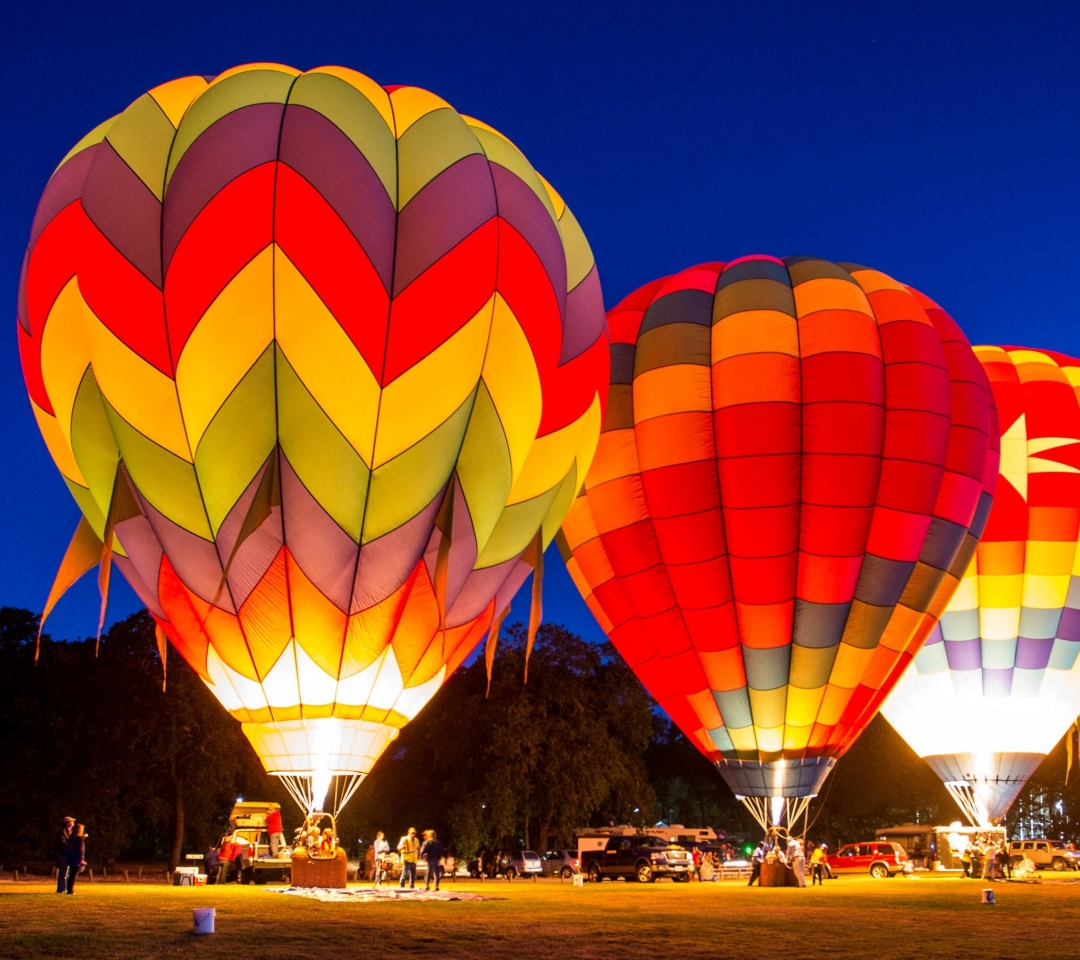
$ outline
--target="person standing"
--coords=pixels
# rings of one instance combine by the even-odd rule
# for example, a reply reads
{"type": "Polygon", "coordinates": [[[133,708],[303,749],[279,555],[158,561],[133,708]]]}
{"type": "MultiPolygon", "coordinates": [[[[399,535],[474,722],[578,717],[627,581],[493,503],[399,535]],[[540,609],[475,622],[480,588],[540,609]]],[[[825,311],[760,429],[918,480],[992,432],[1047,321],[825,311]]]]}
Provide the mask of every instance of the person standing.
{"type": "Polygon", "coordinates": [[[438,840],[434,830],[426,830],[424,842],[420,849],[420,857],[424,859],[427,865],[427,872],[425,890],[429,890],[433,879],[435,892],[439,891],[442,870],[441,863],[446,854],[446,849],[443,843],[438,840]]]}
{"type": "Polygon", "coordinates": [[[76,822],[70,817],[64,817],[60,824],[60,828],[55,838],[53,850],[57,868],[57,882],[56,893],[61,894],[66,893],[66,853],[67,843],[76,822]]]}
{"type": "Polygon", "coordinates": [[[813,848],[810,859],[811,869],[811,881],[812,885],[818,884],[823,885],[825,870],[826,850],[827,848],[825,844],[813,848]]]}
{"type": "Polygon", "coordinates": [[[806,886],[805,877],[805,856],[802,842],[796,837],[792,836],[789,840],[787,851],[787,855],[788,861],[791,865],[796,879],[797,886],[803,888],[806,886]]]}
{"type": "Polygon", "coordinates": [[[751,857],[751,869],[752,871],[748,886],[753,886],[756,881],[760,887],[760,877],[762,864],[765,854],[765,844],[762,840],[754,850],[751,857]]]}
{"type": "Polygon", "coordinates": [[[270,809],[266,819],[266,827],[269,838],[270,853],[272,857],[277,858],[281,850],[286,847],[283,831],[283,826],[280,808],[275,807],[270,809]]]}
{"type": "Polygon", "coordinates": [[[970,844],[967,844],[961,852],[960,859],[964,877],[967,878],[972,875],[972,857],[970,844]]]}
{"type": "Polygon", "coordinates": [[[699,882],[702,880],[701,871],[702,853],[699,846],[695,845],[692,849],[693,879],[699,882]]]}
{"type": "Polygon", "coordinates": [[[404,889],[408,878],[410,890],[415,888],[417,865],[421,843],[417,837],[415,828],[410,826],[406,835],[400,838],[397,848],[402,860],[402,871],[399,886],[404,889]]]}
{"type": "Polygon", "coordinates": [[[1012,869],[1011,858],[1004,839],[998,845],[996,857],[1000,879],[1012,879],[1012,869]]]}
{"type": "Polygon", "coordinates": [[[373,846],[373,853],[374,867],[373,874],[375,887],[379,887],[387,874],[387,864],[390,848],[383,831],[378,831],[373,846]]]}
{"type": "Polygon", "coordinates": [[[76,876],[86,866],[85,853],[85,845],[86,835],[84,825],[80,823],[76,823],[67,839],[65,847],[65,890],[68,895],[73,895],[76,876]]]}

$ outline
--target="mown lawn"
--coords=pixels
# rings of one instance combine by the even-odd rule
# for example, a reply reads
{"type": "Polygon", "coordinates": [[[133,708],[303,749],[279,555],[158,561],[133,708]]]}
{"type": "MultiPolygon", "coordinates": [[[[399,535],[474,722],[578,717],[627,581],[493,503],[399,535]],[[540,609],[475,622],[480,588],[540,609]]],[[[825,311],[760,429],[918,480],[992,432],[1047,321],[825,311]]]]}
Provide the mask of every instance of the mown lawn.
{"type": "Polygon", "coordinates": [[[842,878],[812,889],[747,889],[743,883],[729,882],[685,885],[606,883],[579,888],[555,881],[504,883],[459,883],[457,889],[501,897],[487,902],[383,903],[325,903],[275,894],[261,887],[185,888],[145,885],[83,884],[74,897],[56,896],[45,884],[5,884],[0,887],[0,956],[7,960],[45,957],[96,958],[186,957],[271,960],[401,956],[530,960],[554,958],[722,958],[736,960],[843,958],[1051,958],[1080,956],[1080,881],[1052,879],[1040,884],[997,883],[995,907],[980,903],[981,882],[947,878],[873,880],[842,878]],[[215,906],[217,933],[193,937],[191,907],[215,906]]]}

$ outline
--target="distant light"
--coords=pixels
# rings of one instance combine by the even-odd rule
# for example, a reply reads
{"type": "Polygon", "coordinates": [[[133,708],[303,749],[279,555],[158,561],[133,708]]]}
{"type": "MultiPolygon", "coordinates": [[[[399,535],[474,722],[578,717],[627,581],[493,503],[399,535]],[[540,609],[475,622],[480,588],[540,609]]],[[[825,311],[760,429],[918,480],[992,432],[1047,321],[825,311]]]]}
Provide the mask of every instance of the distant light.
{"type": "Polygon", "coordinates": [[[635,814],[640,813],[640,808],[635,808],[634,812],[635,814]]]}
{"type": "Polygon", "coordinates": [[[482,804],[482,809],[486,810],[487,806],[486,804],[482,804]]]}
{"type": "Polygon", "coordinates": [[[244,797],[240,796],[236,798],[236,803],[240,803],[244,802],[244,797]]]}

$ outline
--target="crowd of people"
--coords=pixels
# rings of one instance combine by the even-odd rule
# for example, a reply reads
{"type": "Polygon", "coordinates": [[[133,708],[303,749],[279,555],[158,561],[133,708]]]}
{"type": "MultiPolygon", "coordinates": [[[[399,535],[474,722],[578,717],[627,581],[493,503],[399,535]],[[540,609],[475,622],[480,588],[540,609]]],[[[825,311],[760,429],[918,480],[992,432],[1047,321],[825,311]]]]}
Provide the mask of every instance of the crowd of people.
{"type": "Polygon", "coordinates": [[[381,886],[390,876],[391,871],[396,864],[401,864],[399,888],[415,889],[418,863],[422,861],[426,866],[425,890],[439,890],[441,880],[451,859],[446,848],[433,829],[423,830],[422,841],[413,826],[399,839],[396,850],[393,854],[383,831],[378,831],[375,841],[368,850],[367,859],[372,860],[371,873],[375,888],[381,886]]]}
{"type": "Polygon", "coordinates": [[[761,884],[761,871],[764,863],[775,861],[791,867],[797,886],[806,887],[807,864],[810,869],[811,885],[822,884],[831,876],[828,860],[828,849],[825,843],[817,845],[793,835],[785,837],[775,828],[770,828],[765,838],[757,845],[751,856],[751,876],[747,885],[761,884]]]}
{"type": "Polygon", "coordinates": [[[974,879],[1001,880],[1012,878],[1012,860],[1005,840],[994,841],[989,837],[980,834],[961,851],[960,858],[964,876],[974,879]]]}

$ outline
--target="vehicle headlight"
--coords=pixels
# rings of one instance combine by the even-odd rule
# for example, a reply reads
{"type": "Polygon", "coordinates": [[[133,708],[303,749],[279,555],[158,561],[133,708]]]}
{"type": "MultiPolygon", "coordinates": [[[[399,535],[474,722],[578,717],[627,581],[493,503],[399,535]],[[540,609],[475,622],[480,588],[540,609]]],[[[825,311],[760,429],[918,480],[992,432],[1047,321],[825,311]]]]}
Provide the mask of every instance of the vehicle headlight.
{"type": "Polygon", "coordinates": [[[664,855],[660,853],[650,853],[650,859],[654,861],[660,861],[666,859],[664,855]]]}

